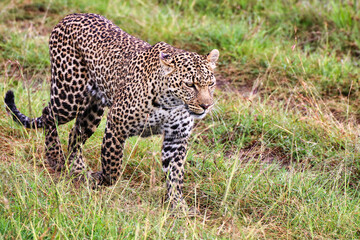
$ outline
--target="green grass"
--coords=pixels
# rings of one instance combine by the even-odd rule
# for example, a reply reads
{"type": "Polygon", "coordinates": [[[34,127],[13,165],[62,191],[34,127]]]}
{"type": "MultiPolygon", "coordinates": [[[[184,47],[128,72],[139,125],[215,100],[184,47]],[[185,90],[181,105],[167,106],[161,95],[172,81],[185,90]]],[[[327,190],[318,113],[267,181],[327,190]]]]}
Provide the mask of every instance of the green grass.
{"type": "MultiPolygon", "coordinates": [[[[152,137],[147,139],[131,138],[126,142],[122,177],[116,186],[94,191],[83,185],[73,184],[68,175],[50,172],[44,165],[44,137],[42,131],[27,130],[13,122],[2,107],[0,113],[0,238],[9,239],[84,239],[216,239],[263,239],[355,239],[360,238],[360,197],[359,193],[360,171],[360,66],[360,4],[356,1],[236,1],[215,1],[195,0],[173,1],[133,1],[55,0],[13,1],[7,0],[0,3],[0,91],[3,97],[8,89],[14,89],[17,105],[26,115],[39,116],[49,97],[50,68],[47,41],[53,26],[66,15],[75,12],[91,12],[104,15],[129,33],[153,44],[164,41],[180,48],[205,54],[215,48],[219,49],[221,58],[217,69],[218,89],[216,93],[217,104],[211,115],[197,124],[192,136],[186,163],[185,197],[188,204],[197,208],[201,213],[194,218],[173,218],[162,199],[165,193],[165,178],[161,170],[160,156],[161,137],[152,137]]],[[[84,147],[85,158],[92,169],[100,170],[100,148],[105,125],[105,118],[84,147]]],[[[61,142],[65,148],[72,123],[60,127],[61,142]]]]}

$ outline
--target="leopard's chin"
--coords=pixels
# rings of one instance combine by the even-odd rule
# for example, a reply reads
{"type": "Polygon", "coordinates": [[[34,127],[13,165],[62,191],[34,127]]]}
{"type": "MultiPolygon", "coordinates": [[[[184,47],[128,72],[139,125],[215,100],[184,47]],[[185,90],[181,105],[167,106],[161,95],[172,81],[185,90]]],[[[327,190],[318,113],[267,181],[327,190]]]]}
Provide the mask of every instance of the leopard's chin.
{"type": "Polygon", "coordinates": [[[202,112],[201,113],[192,111],[193,110],[188,109],[188,111],[193,118],[196,119],[201,119],[205,117],[208,111],[205,110],[202,112]]]}
{"type": "Polygon", "coordinates": [[[197,108],[190,107],[190,106],[186,104],[185,107],[191,116],[196,119],[201,119],[205,117],[207,112],[207,110],[204,110],[197,108]],[[202,111],[202,112],[199,111],[203,110],[202,111]],[[197,111],[194,111],[195,110],[197,111]]]}
{"type": "Polygon", "coordinates": [[[190,115],[195,119],[202,119],[206,116],[207,112],[205,110],[202,114],[198,114],[196,113],[190,112],[190,115]]]}

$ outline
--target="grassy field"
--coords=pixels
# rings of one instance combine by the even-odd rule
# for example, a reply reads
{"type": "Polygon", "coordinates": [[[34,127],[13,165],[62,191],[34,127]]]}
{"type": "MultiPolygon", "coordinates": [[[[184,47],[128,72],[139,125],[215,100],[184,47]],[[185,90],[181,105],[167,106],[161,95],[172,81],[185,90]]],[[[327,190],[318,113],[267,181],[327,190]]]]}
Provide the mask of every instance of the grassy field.
{"type": "MultiPolygon", "coordinates": [[[[15,91],[16,102],[21,111],[31,116],[39,116],[49,97],[50,67],[48,48],[48,40],[52,27],[66,15],[75,12],[91,12],[104,15],[129,33],[153,44],[164,41],[177,47],[204,54],[216,47],[221,52],[217,75],[216,108],[205,120],[198,122],[192,136],[186,164],[185,193],[187,203],[197,208],[201,214],[193,218],[173,218],[162,202],[165,191],[165,178],[161,170],[160,153],[161,137],[131,138],[126,144],[122,178],[115,186],[92,192],[86,185],[74,185],[68,175],[51,172],[44,165],[44,137],[42,131],[27,130],[13,122],[7,114],[3,106],[0,110],[0,238],[9,239],[220,239],[232,238],[237,239],[360,239],[360,3],[356,1],[315,0],[311,1],[211,1],[203,0],[157,1],[33,0],[5,0],[0,2],[0,96],[10,89],[15,91]]],[[[85,157],[91,169],[100,169],[100,149],[105,123],[104,119],[98,130],[84,146],[85,157]]],[[[64,147],[72,124],[60,126],[61,141],[64,147]]]]}

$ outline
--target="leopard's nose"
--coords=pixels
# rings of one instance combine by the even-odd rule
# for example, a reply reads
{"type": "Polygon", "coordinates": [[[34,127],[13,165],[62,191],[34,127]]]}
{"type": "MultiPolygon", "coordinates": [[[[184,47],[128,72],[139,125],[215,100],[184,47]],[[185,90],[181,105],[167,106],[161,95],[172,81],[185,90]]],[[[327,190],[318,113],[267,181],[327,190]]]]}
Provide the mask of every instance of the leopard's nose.
{"type": "Polygon", "coordinates": [[[205,110],[209,108],[212,104],[200,104],[200,108],[201,107],[205,110]]]}

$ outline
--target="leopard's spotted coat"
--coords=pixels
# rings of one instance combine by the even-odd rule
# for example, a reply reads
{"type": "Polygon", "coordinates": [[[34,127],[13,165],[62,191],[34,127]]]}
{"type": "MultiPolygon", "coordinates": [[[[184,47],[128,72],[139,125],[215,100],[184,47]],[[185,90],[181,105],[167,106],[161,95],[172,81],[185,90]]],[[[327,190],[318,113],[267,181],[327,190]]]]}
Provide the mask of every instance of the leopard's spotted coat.
{"type": "Polygon", "coordinates": [[[93,14],[73,14],[66,17],[56,25],[50,36],[51,80],[50,103],[44,108],[41,117],[31,119],[22,114],[15,106],[13,91],[7,91],[5,101],[15,120],[30,128],[44,128],[46,137],[45,144],[45,156],[48,163],[53,169],[62,170],[67,163],[72,172],[82,172],[85,168],[81,146],[93,134],[100,122],[105,107],[109,108],[106,127],[101,150],[102,171],[91,174],[99,185],[111,185],[119,178],[124,142],[130,136],[140,135],[144,137],[155,134],[163,134],[162,159],[163,169],[167,174],[168,195],[174,203],[182,202],[182,191],[184,172],[184,159],[186,154],[188,140],[195,118],[203,118],[213,105],[213,93],[216,82],[213,71],[220,52],[215,49],[205,56],[175,48],[161,41],[153,46],[126,33],[104,17],[93,14]],[[76,118],[75,124],[69,135],[68,150],[70,155],[67,159],[62,152],[56,125],[64,124],[76,118]]]}

